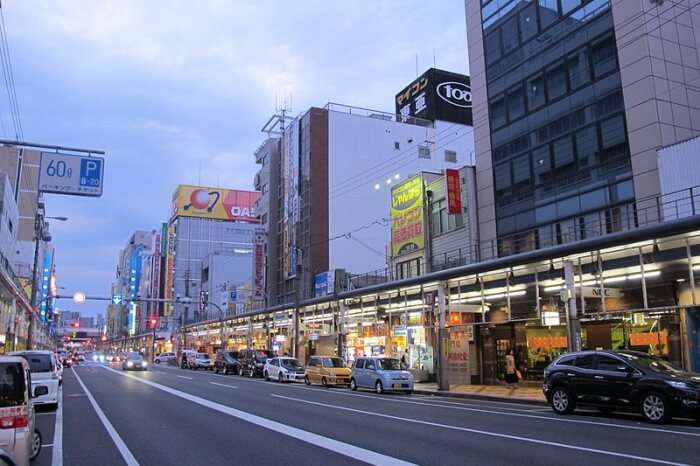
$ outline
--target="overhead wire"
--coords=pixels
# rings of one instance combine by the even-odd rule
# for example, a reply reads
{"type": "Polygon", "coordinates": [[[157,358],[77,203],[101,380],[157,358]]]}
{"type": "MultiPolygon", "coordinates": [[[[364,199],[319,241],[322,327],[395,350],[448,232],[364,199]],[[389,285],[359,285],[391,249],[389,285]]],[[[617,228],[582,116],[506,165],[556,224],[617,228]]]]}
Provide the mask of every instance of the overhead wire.
{"type": "Polygon", "coordinates": [[[7,37],[3,8],[0,2],[0,59],[3,70],[3,76],[5,83],[10,108],[10,112],[16,139],[19,140],[24,140],[23,128],[21,121],[21,115],[18,104],[9,44],[7,37]]]}

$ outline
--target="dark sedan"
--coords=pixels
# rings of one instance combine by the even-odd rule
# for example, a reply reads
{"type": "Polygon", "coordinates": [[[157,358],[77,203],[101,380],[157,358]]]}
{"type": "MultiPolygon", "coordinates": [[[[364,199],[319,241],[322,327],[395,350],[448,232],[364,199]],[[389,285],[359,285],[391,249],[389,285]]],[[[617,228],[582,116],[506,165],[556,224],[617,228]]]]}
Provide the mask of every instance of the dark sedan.
{"type": "Polygon", "coordinates": [[[122,367],[123,370],[147,370],[148,365],[147,361],[144,360],[143,356],[137,353],[129,353],[124,360],[122,367]]]}
{"type": "Polygon", "coordinates": [[[545,370],[544,392],[554,411],[560,414],[567,414],[573,412],[577,405],[588,405],[596,407],[602,412],[611,412],[615,410],[638,410],[646,421],[653,423],[662,423],[674,416],[683,417],[700,417],[700,374],[688,372],[677,368],[664,359],[633,351],[581,351],[561,356],[545,370]]]}

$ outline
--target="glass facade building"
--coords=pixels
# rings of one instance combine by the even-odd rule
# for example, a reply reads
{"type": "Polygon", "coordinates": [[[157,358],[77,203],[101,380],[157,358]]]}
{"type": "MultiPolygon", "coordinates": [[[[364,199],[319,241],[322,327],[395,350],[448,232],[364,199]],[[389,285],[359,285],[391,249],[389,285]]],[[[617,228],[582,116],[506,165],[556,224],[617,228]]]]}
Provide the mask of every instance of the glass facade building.
{"type": "Polygon", "coordinates": [[[635,223],[634,198],[630,152],[625,125],[625,110],[612,15],[609,0],[570,0],[508,1],[482,1],[482,17],[495,202],[499,256],[549,246],[629,228],[635,223]]]}

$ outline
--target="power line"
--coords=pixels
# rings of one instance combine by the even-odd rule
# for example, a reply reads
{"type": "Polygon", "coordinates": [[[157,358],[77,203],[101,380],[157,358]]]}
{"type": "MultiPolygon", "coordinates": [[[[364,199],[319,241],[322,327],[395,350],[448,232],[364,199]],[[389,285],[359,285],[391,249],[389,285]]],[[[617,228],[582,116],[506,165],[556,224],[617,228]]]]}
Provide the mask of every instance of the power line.
{"type": "Polygon", "coordinates": [[[0,2],[0,59],[2,63],[3,75],[6,87],[15,136],[17,140],[24,140],[23,127],[22,129],[21,118],[17,97],[8,39],[7,38],[6,27],[4,17],[4,13],[0,2]]]}

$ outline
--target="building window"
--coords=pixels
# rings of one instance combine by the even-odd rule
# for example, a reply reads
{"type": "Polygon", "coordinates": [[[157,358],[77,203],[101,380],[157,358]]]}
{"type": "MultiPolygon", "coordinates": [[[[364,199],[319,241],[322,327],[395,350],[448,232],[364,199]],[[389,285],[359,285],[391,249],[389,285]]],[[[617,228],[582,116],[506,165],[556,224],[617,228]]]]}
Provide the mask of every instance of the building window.
{"type": "Polygon", "coordinates": [[[525,99],[523,94],[522,85],[508,91],[507,101],[508,103],[508,110],[509,120],[513,121],[521,117],[526,114],[525,103],[525,99]]]}
{"type": "Polygon", "coordinates": [[[530,178],[530,171],[529,156],[530,155],[526,154],[521,156],[514,159],[512,163],[513,170],[513,184],[517,184],[525,182],[529,182],[530,178]]]}
{"type": "Polygon", "coordinates": [[[515,17],[509,20],[503,24],[501,28],[502,38],[503,54],[506,55],[517,48],[519,45],[519,39],[517,18],[515,17]]]}
{"type": "Polygon", "coordinates": [[[562,96],[567,93],[567,80],[566,71],[563,62],[547,70],[547,92],[549,100],[552,100],[562,96]]]}
{"type": "Polygon", "coordinates": [[[601,131],[602,147],[606,149],[625,142],[625,128],[622,114],[603,121],[600,125],[601,131]]]}
{"type": "Polygon", "coordinates": [[[12,221],[8,219],[8,227],[10,234],[13,234],[13,231],[14,227],[12,221]]]}
{"type": "Polygon", "coordinates": [[[497,191],[501,191],[506,189],[510,187],[512,183],[511,180],[510,164],[507,162],[495,167],[494,173],[495,183],[495,187],[497,191]]]}
{"type": "Polygon", "coordinates": [[[562,15],[565,16],[573,10],[581,5],[582,1],[583,0],[561,0],[561,3],[562,15]]]}
{"type": "Polygon", "coordinates": [[[555,22],[556,22],[559,16],[558,9],[557,0],[539,0],[539,6],[540,24],[542,25],[542,29],[546,28],[555,22]]]}
{"type": "Polygon", "coordinates": [[[424,159],[429,159],[431,158],[430,149],[428,146],[419,146],[418,149],[418,157],[424,159]]]}
{"type": "Polygon", "coordinates": [[[580,87],[590,82],[591,78],[590,73],[589,59],[588,50],[583,49],[578,52],[569,56],[567,62],[567,66],[569,78],[569,82],[572,90],[580,87]]]}
{"type": "Polygon", "coordinates": [[[445,150],[444,152],[445,160],[446,162],[453,163],[457,163],[457,155],[456,151],[450,150],[445,150]]]}
{"type": "Polygon", "coordinates": [[[521,41],[525,42],[536,35],[538,32],[538,27],[536,11],[536,7],[533,2],[522,10],[519,15],[520,23],[520,29],[521,41]]]}
{"type": "Polygon", "coordinates": [[[400,142],[396,141],[394,143],[394,150],[400,150],[400,142]]]}
{"type": "Polygon", "coordinates": [[[592,56],[593,69],[595,77],[598,78],[616,69],[617,70],[616,49],[613,37],[608,37],[599,41],[593,45],[591,54],[592,56]]]}
{"type": "Polygon", "coordinates": [[[494,129],[498,128],[504,125],[507,121],[505,104],[503,97],[491,103],[490,110],[491,122],[494,129]]]}
{"type": "Polygon", "coordinates": [[[489,65],[495,62],[501,58],[501,50],[499,30],[495,30],[495,31],[486,36],[484,44],[485,50],[485,56],[486,64],[489,65]]]}
{"type": "Polygon", "coordinates": [[[545,104],[545,95],[544,80],[541,74],[537,76],[532,78],[527,82],[527,92],[528,108],[532,110],[536,109],[545,104]]]}

